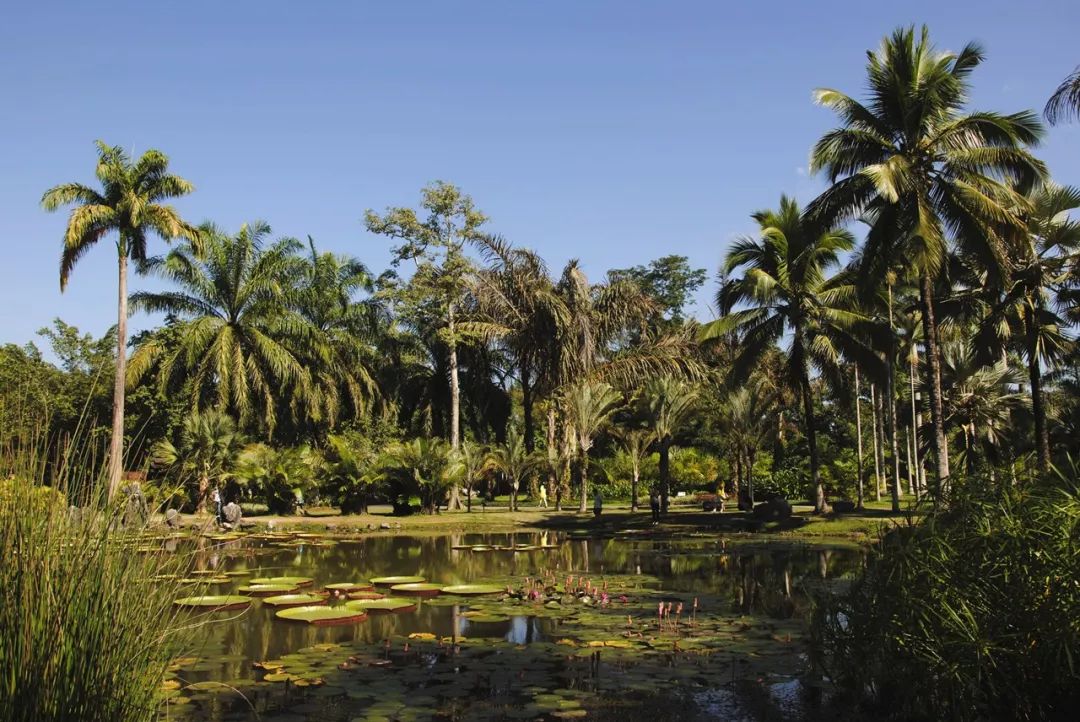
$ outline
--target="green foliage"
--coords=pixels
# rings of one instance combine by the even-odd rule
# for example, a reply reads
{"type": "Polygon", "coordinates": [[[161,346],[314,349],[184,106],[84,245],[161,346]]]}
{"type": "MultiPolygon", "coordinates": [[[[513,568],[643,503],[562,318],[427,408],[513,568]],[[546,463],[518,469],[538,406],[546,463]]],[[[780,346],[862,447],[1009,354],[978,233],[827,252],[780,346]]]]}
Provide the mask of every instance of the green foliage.
{"type": "Polygon", "coordinates": [[[662,321],[672,325],[679,325],[685,321],[684,310],[693,303],[692,296],[706,281],[706,269],[694,269],[690,267],[687,256],[678,255],[667,255],[649,262],[647,266],[640,265],[623,269],[611,269],[608,274],[610,280],[615,281],[628,280],[639,286],[641,290],[655,301],[657,306],[655,322],[662,321]]]}
{"type": "MultiPolygon", "coordinates": [[[[84,509],[78,522],[70,516],[62,494],[42,485],[41,480],[20,474],[19,481],[2,482],[0,492],[0,587],[0,669],[0,718],[12,722],[59,722],[78,719],[93,722],[145,722],[155,717],[167,668],[186,642],[185,621],[177,618],[172,602],[178,595],[175,585],[157,580],[157,576],[177,573],[177,556],[133,553],[128,532],[115,531],[113,515],[118,509],[84,509]]],[[[39,467],[34,460],[5,458],[0,466],[39,467]]],[[[83,487],[103,487],[102,480],[70,479],[83,487]]],[[[70,478],[70,470],[52,470],[50,476],[70,478]]]]}
{"type": "Polygon", "coordinates": [[[342,513],[366,512],[368,503],[374,492],[379,489],[383,478],[378,464],[379,456],[378,449],[369,436],[358,432],[348,432],[340,434],[333,434],[328,437],[322,465],[320,489],[327,501],[340,507],[342,513]]]}
{"type": "Polygon", "coordinates": [[[450,488],[461,479],[464,469],[459,455],[444,440],[431,438],[418,438],[409,441],[393,442],[383,452],[379,461],[383,476],[389,485],[396,513],[408,513],[410,509],[409,499],[414,493],[420,498],[421,510],[426,513],[434,513],[450,488]]]}
{"type": "Polygon", "coordinates": [[[903,720],[1064,719],[1074,712],[1080,700],[1080,667],[1075,655],[1080,646],[1080,553],[1075,534],[1080,524],[1080,470],[1074,467],[1065,475],[1048,478],[1027,488],[999,487],[973,483],[956,491],[948,509],[929,514],[920,524],[898,528],[886,534],[866,572],[843,597],[826,601],[817,624],[828,651],[829,675],[874,718],[903,720]]]}
{"type": "Polygon", "coordinates": [[[238,432],[232,419],[224,414],[211,411],[190,416],[184,421],[177,443],[164,439],[156,444],[151,451],[151,461],[165,472],[160,487],[166,497],[171,496],[170,489],[179,485],[185,488],[192,507],[201,511],[205,508],[207,497],[211,484],[221,485],[237,464],[237,460],[244,443],[244,436],[238,432]]]}
{"type": "Polygon", "coordinates": [[[264,444],[252,444],[243,450],[237,459],[231,477],[248,495],[263,499],[272,514],[290,514],[295,510],[297,492],[303,493],[315,487],[316,472],[321,459],[308,447],[294,447],[274,448],[264,444]]]}

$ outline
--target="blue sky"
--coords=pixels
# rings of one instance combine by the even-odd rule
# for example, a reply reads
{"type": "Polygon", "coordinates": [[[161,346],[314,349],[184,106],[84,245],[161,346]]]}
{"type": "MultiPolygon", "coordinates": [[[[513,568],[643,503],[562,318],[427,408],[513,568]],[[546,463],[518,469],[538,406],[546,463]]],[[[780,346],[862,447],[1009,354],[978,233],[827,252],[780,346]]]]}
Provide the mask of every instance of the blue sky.
{"type": "MultiPolygon", "coordinates": [[[[6,8],[0,31],[0,232],[5,262],[0,268],[0,342],[25,343],[55,316],[98,334],[115,322],[116,251],[106,243],[79,262],[66,293],[58,292],[58,263],[65,214],[45,214],[37,205],[43,190],[61,181],[92,180],[95,138],[136,150],[157,147],[170,155],[174,171],[196,183],[196,193],[176,204],[188,218],[234,228],[247,219],[265,218],[279,235],[313,236],[323,248],[356,255],[377,271],[388,263],[388,242],[363,231],[364,209],[415,204],[420,187],[438,178],[461,185],[492,218],[491,229],[541,252],[554,269],[577,256],[591,275],[677,252],[713,272],[731,239],[750,229],[749,212],[775,204],[782,191],[808,202],[822,186],[805,172],[810,146],[835,120],[810,102],[813,87],[828,86],[859,94],[866,52],[898,24],[927,22],[938,46],[957,49],[972,38],[985,44],[989,59],[975,75],[974,107],[1004,111],[1042,107],[1052,90],[1079,62],[1080,2],[708,2],[559,2],[181,2],[22,3],[6,8]]],[[[1080,123],[1052,129],[1041,153],[1060,182],[1080,184],[1080,123]]],[[[711,280],[696,305],[698,316],[708,317],[711,280]]],[[[154,320],[136,316],[135,329],[154,320]]],[[[135,289],[155,282],[134,278],[135,289]]]]}

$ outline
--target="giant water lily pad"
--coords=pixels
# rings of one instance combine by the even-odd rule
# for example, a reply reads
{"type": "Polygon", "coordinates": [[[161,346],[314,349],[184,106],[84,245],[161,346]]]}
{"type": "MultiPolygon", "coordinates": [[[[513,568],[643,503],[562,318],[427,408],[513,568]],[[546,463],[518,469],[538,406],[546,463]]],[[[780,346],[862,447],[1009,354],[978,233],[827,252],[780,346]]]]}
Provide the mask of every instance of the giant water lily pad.
{"type": "Polygon", "coordinates": [[[363,590],[359,591],[346,593],[347,598],[351,600],[371,600],[384,598],[387,595],[374,591],[363,590]]]}
{"type": "Polygon", "coordinates": [[[205,595],[182,598],[175,600],[174,604],[181,607],[216,610],[225,610],[246,608],[252,601],[246,597],[231,595],[205,595]]]}
{"type": "Polygon", "coordinates": [[[367,614],[363,610],[351,609],[346,606],[340,607],[314,606],[303,606],[283,610],[276,613],[276,617],[288,621],[301,622],[319,626],[350,624],[358,623],[366,620],[367,614]]]}
{"type": "Polygon", "coordinates": [[[287,584],[253,584],[240,587],[238,591],[244,595],[264,597],[280,595],[294,592],[299,588],[295,585],[287,584]]]}
{"type": "Polygon", "coordinates": [[[313,579],[308,577],[288,576],[283,576],[279,577],[264,577],[254,578],[250,580],[251,584],[256,585],[262,584],[275,585],[281,585],[286,584],[295,587],[307,586],[313,584],[313,579]]]}
{"type": "Polygon", "coordinates": [[[387,576],[385,577],[375,577],[370,580],[372,584],[379,586],[390,586],[404,584],[413,584],[427,582],[424,576],[387,576]]]}
{"type": "Polygon", "coordinates": [[[442,586],[437,584],[419,582],[417,583],[404,583],[391,586],[391,592],[413,596],[428,597],[436,596],[442,592],[442,586]]]}
{"type": "Polygon", "coordinates": [[[338,592],[345,593],[361,591],[368,591],[373,589],[373,585],[369,582],[363,581],[357,581],[353,582],[345,582],[333,583],[325,585],[326,590],[332,592],[338,592]]]}
{"type": "Polygon", "coordinates": [[[296,593],[292,594],[278,595],[267,597],[262,600],[264,604],[274,607],[284,608],[288,607],[303,606],[320,605],[325,603],[325,599],[319,595],[311,594],[296,593]]]}
{"type": "Polygon", "coordinates": [[[411,599],[389,597],[377,599],[359,599],[347,602],[345,608],[363,610],[372,613],[405,613],[414,611],[417,607],[417,602],[411,599]]]}
{"type": "Polygon", "coordinates": [[[505,591],[505,587],[489,584],[466,584],[464,585],[452,585],[442,587],[441,592],[448,594],[469,596],[480,595],[498,594],[505,591]]]}

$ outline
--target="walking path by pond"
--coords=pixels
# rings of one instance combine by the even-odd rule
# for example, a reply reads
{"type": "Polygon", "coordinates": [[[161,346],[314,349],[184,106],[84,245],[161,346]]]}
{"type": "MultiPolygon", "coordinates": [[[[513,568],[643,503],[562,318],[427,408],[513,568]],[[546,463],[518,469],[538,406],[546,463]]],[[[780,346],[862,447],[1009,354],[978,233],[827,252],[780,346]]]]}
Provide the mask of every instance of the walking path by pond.
{"type": "Polygon", "coordinates": [[[190,596],[233,596],[239,608],[211,612],[192,610],[193,619],[207,621],[190,653],[173,665],[167,710],[170,719],[250,720],[346,720],[643,719],[718,719],[812,719],[818,694],[808,679],[810,652],[805,634],[811,594],[849,578],[861,568],[866,554],[856,546],[759,543],[756,535],[730,538],[633,529],[616,533],[584,528],[574,531],[552,530],[426,534],[276,532],[164,540],[177,553],[198,546],[190,579],[190,596]],[[284,619],[280,616],[340,618],[341,623],[326,626],[284,619]]]}

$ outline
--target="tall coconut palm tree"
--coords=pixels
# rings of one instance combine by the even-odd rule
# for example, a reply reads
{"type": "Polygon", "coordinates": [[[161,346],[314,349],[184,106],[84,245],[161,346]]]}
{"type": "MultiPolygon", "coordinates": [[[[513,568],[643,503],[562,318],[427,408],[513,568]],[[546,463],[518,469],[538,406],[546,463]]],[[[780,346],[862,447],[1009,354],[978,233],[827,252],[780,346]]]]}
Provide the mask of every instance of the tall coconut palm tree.
{"type": "Polygon", "coordinates": [[[1035,441],[1039,470],[1044,473],[1050,468],[1050,451],[1044,382],[1044,368],[1052,366],[1066,355],[1071,345],[1067,329],[1070,323],[1059,315],[1054,293],[1063,289],[1080,250],[1080,222],[1069,217],[1069,212],[1080,208],[1080,189],[1049,184],[1029,194],[1029,210],[1020,212],[1025,221],[1025,231],[1014,237],[1013,272],[1008,285],[994,298],[989,299],[990,310],[980,324],[976,339],[976,352],[983,361],[1000,355],[1012,344],[1026,363],[1031,393],[1035,441]]]}
{"type": "Polygon", "coordinates": [[[1076,68],[1057,88],[1045,106],[1044,114],[1048,122],[1053,125],[1080,117],[1080,67],[1076,68]]]}
{"type": "Polygon", "coordinates": [[[670,452],[676,436],[685,426],[695,407],[698,395],[697,389],[683,380],[668,375],[649,380],[646,384],[643,393],[646,420],[653,434],[659,457],[659,475],[662,511],[666,513],[669,501],[671,481],[670,474],[670,452]]]}
{"type": "Polygon", "coordinates": [[[572,426],[576,437],[577,453],[576,465],[579,478],[581,494],[579,512],[583,513],[587,510],[589,452],[593,445],[596,435],[604,428],[611,416],[622,403],[622,395],[606,382],[585,380],[568,388],[563,395],[568,423],[572,426]]]}
{"type": "Polygon", "coordinates": [[[1003,237],[1003,228],[1021,229],[1023,224],[1012,209],[1024,207],[1024,201],[1009,183],[1028,188],[1046,176],[1046,167],[1026,150],[1039,142],[1043,130],[1035,114],[1027,111],[1006,115],[989,112],[966,112],[970,75],[983,59],[983,49],[971,43],[958,53],[935,50],[925,26],[919,34],[911,27],[896,29],[868,59],[869,98],[865,104],[832,88],[816,90],[816,101],[838,113],[843,125],[822,137],[812,150],[811,171],[823,171],[833,185],[808,207],[808,214],[821,224],[831,224],[873,211],[882,232],[868,235],[865,256],[884,257],[874,246],[879,243],[898,249],[919,272],[934,448],[937,463],[935,495],[947,484],[949,466],[942,400],[940,343],[934,301],[934,282],[947,256],[950,238],[980,258],[993,279],[1007,275],[1007,238],[1003,237]]]}
{"type": "Polygon", "coordinates": [[[725,279],[719,288],[716,301],[722,317],[702,327],[699,338],[706,344],[737,330],[741,335],[741,347],[733,367],[733,379],[744,380],[767,352],[787,335],[790,339],[785,360],[787,380],[801,398],[816,513],[823,513],[828,509],[820,476],[817,434],[810,370],[827,373],[837,368],[842,353],[849,358],[866,358],[872,364],[872,355],[853,333],[868,320],[852,308],[855,289],[848,275],[827,276],[828,271],[839,264],[839,254],[851,250],[855,240],[847,230],[819,228],[803,220],[797,202],[782,195],[779,209],[756,212],[753,217],[760,227],[760,236],[739,239],[728,253],[724,265],[725,279]],[[728,275],[741,268],[741,276],[728,275]]]}
{"type": "Polygon", "coordinates": [[[263,247],[272,230],[262,221],[243,225],[237,234],[230,236],[211,225],[203,226],[204,253],[200,256],[192,244],[181,244],[164,257],[147,260],[150,271],[175,284],[179,290],[133,294],[132,307],[151,312],[162,312],[174,317],[177,341],[170,344],[162,334],[154,335],[138,347],[131,361],[129,383],[135,384],[155,366],[163,389],[182,380],[190,382],[190,405],[196,411],[210,404],[235,415],[243,426],[258,423],[269,435],[277,423],[276,413],[282,394],[291,393],[298,402],[307,399],[310,374],[289,349],[291,337],[313,335],[309,323],[285,306],[286,292],[295,285],[300,267],[296,254],[300,244],[288,238],[263,247]]]}
{"type": "Polygon", "coordinates": [[[114,385],[113,422],[109,461],[108,494],[111,499],[119,489],[123,468],[123,444],[128,304],[127,273],[129,259],[141,264],[146,261],[149,235],[155,234],[167,241],[184,237],[197,249],[200,238],[195,228],[182,219],[174,208],[161,202],[192,193],[192,183],[168,172],[168,157],[158,150],[148,150],[135,162],[120,148],[97,141],[98,159],[95,173],[102,189],[97,190],[81,183],[64,183],[44,192],[41,202],[46,211],[54,211],[63,206],[74,205],[65,230],[60,267],[60,288],[65,291],[73,267],[102,238],[115,233],[118,258],[118,292],[117,361],[114,385]]]}

